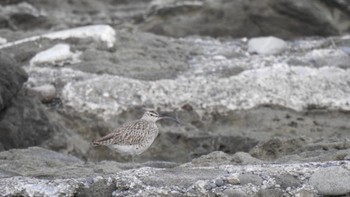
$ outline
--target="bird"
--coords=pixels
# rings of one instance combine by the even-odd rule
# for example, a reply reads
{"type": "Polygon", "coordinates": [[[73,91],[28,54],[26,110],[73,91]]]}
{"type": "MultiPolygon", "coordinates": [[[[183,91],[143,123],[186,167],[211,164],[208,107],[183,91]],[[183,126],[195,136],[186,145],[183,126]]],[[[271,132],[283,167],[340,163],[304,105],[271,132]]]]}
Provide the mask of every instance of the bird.
{"type": "Polygon", "coordinates": [[[112,150],[120,153],[124,155],[130,155],[132,158],[132,162],[134,165],[134,157],[141,154],[145,151],[151,146],[155,139],[158,135],[159,131],[156,123],[158,120],[167,119],[174,121],[178,124],[181,124],[177,119],[167,116],[160,116],[157,112],[153,111],[146,111],[140,119],[133,121],[125,123],[115,130],[109,134],[98,139],[92,141],[92,146],[106,146],[112,150]]]}

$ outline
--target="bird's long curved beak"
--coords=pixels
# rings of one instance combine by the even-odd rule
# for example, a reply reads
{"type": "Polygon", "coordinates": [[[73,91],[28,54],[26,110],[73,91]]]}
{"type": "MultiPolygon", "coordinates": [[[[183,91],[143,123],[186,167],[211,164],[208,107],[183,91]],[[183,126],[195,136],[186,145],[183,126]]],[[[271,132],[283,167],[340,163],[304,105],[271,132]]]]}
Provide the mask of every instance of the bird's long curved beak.
{"type": "Polygon", "coordinates": [[[177,119],[167,116],[162,116],[158,118],[161,119],[167,119],[175,121],[177,124],[181,124],[180,123],[177,119]]]}

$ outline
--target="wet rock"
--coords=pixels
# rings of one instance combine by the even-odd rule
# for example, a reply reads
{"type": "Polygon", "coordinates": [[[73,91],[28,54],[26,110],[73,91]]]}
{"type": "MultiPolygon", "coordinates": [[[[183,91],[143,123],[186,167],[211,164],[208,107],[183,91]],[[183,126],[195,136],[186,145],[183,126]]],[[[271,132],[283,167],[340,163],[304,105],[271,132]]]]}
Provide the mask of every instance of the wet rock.
{"type": "Polygon", "coordinates": [[[350,192],[350,173],[349,169],[341,167],[336,166],[334,167],[330,167],[317,170],[310,178],[310,185],[312,185],[318,192],[318,194],[323,195],[334,195],[332,196],[341,195],[345,195],[350,192]]]}

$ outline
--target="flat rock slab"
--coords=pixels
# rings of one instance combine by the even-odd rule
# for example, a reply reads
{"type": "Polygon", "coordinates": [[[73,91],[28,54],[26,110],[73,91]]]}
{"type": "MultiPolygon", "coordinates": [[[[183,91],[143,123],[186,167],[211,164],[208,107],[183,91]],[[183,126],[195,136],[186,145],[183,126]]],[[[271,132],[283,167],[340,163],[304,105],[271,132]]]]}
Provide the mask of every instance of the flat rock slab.
{"type": "Polygon", "coordinates": [[[145,167],[100,176],[98,175],[82,178],[67,178],[59,179],[53,178],[49,179],[20,176],[16,176],[0,179],[0,192],[6,196],[20,195],[27,196],[102,196],[106,195],[123,196],[172,195],[188,196],[209,195],[222,195],[237,190],[248,196],[256,194],[267,196],[277,192],[283,195],[297,195],[301,193],[305,193],[325,195],[334,195],[347,194],[348,182],[342,182],[342,187],[334,187],[326,191],[323,187],[327,188],[330,186],[324,175],[320,176],[321,172],[337,169],[336,171],[345,173],[337,173],[337,179],[345,180],[349,172],[350,162],[346,161],[341,162],[335,161],[334,162],[272,165],[244,165],[240,166],[232,165],[225,165],[213,167],[198,167],[194,168],[186,167],[179,167],[164,169],[145,167]],[[281,183],[291,185],[285,185],[281,188],[281,183]],[[289,180],[293,177],[293,181],[289,180]],[[241,178],[243,182],[239,182],[241,178]]]}
{"type": "Polygon", "coordinates": [[[327,195],[346,195],[349,191],[349,177],[350,161],[310,162],[311,163],[281,164],[235,165],[231,162],[227,165],[215,164],[215,157],[212,161],[213,165],[206,167],[201,165],[198,160],[194,166],[191,162],[178,166],[169,166],[166,168],[144,167],[149,164],[137,164],[137,168],[126,170],[121,169],[127,165],[112,161],[92,162],[83,162],[77,158],[45,149],[36,147],[28,149],[7,151],[0,154],[1,163],[0,168],[0,193],[5,196],[75,196],[131,196],[168,195],[187,196],[210,195],[222,195],[237,192],[248,196],[257,195],[267,196],[273,194],[291,195],[295,196],[304,193],[327,195]]]}

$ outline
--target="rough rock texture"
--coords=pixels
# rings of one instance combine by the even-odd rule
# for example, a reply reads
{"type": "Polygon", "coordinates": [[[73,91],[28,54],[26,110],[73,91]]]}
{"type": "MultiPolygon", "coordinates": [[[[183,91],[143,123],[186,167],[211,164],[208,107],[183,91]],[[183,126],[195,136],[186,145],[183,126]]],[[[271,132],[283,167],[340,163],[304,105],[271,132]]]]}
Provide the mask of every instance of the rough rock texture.
{"type": "Polygon", "coordinates": [[[297,196],[302,194],[315,195],[343,195],[349,193],[349,175],[350,161],[315,162],[317,163],[254,165],[250,164],[238,165],[233,162],[223,165],[218,163],[216,158],[209,159],[214,166],[207,167],[201,166],[191,167],[190,162],[184,166],[180,166],[169,168],[163,168],[148,167],[144,164],[139,164],[139,169],[123,170],[123,165],[116,162],[85,163],[77,158],[36,147],[23,150],[16,149],[0,153],[0,191],[2,195],[7,196],[17,195],[22,196],[126,196],[147,196],[151,195],[170,196],[228,195],[253,196],[297,196]]]}
{"type": "MultiPolygon", "coordinates": [[[[57,98],[51,98],[47,105],[53,107],[63,125],[70,131],[74,131],[83,137],[86,145],[73,147],[74,153],[83,153],[82,157],[94,160],[113,159],[128,161],[130,159],[111,152],[105,148],[90,149],[87,144],[94,138],[107,134],[111,129],[127,121],[139,118],[145,109],[150,108],[175,116],[183,122],[180,127],[165,122],[161,123],[161,132],[151,149],[137,159],[141,161],[149,160],[188,161],[198,156],[218,150],[233,153],[240,151],[248,152],[258,143],[276,137],[270,150],[259,151],[260,144],[251,154],[259,158],[271,160],[286,159],[291,155],[297,154],[300,160],[311,157],[300,154],[306,151],[306,147],[318,140],[322,143],[330,143],[350,137],[347,131],[349,127],[347,110],[349,110],[349,62],[343,48],[349,44],[349,36],[320,39],[306,39],[287,41],[288,49],[277,55],[260,55],[248,53],[246,40],[230,40],[220,41],[209,38],[172,39],[141,32],[116,31],[107,26],[91,26],[62,31],[65,39],[58,38],[59,33],[44,34],[50,39],[21,42],[7,43],[3,50],[18,57],[33,53],[32,58],[22,59],[23,68],[29,73],[29,79],[25,85],[28,91],[42,87],[51,86],[55,87],[57,98]],[[65,55],[58,55],[57,46],[64,46],[61,52],[66,53],[68,44],[69,54],[79,54],[74,61],[65,55]],[[32,47],[34,43],[42,43],[40,49],[32,47]],[[325,60],[337,58],[336,64],[325,60]],[[27,52],[17,51],[18,45],[27,52]],[[295,136],[305,136],[296,140],[295,136]],[[40,63],[35,63],[40,56],[40,63]],[[96,30],[92,35],[90,29],[96,30]],[[286,144],[282,139],[287,138],[286,144]]],[[[347,146],[340,150],[348,150],[347,146]]]]}
{"type": "Polygon", "coordinates": [[[350,193],[350,170],[348,167],[344,168],[343,167],[335,166],[336,167],[331,167],[323,169],[321,169],[315,172],[310,178],[310,184],[318,190],[319,194],[324,195],[345,195],[350,193]]]}
{"type": "Polygon", "coordinates": [[[348,176],[350,153],[349,113],[350,107],[350,35],[337,35],[349,31],[349,3],[344,1],[290,1],[264,0],[259,2],[206,0],[200,1],[140,1],[103,1],[85,0],[69,1],[18,0],[14,1],[0,1],[0,151],[0,194],[11,196],[154,196],[288,196],[349,195],[348,176]],[[94,148],[90,146],[90,140],[104,135],[125,122],[139,118],[146,109],[154,109],[162,114],[177,117],[182,123],[178,126],[166,121],[159,121],[160,134],[150,148],[136,159],[135,169],[131,169],[130,159],[103,147],[94,148]],[[255,39],[246,37],[263,37],[265,46],[259,48],[261,43],[251,45],[255,39]],[[294,38],[287,40],[270,39],[274,35],[281,38],[294,38]],[[167,37],[169,31],[172,36],[189,36],[181,38],[167,37]],[[323,37],[298,37],[303,35],[315,35],[323,37]],[[330,174],[338,174],[336,178],[328,178],[330,174]],[[162,37],[151,32],[162,33],[162,37]],[[234,36],[243,36],[235,40],[234,36]]]}
{"type": "Polygon", "coordinates": [[[11,104],[11,101],[17,94],[22,87],[23,83],[27,80],[27,75],[24,71],[24,70],[20,68],[18,64],[5,53],[0,53],[0,71],[1,69],[0,76],[0,111],[7,107],[11,104]]]}
{"type": "Polygon", "coordinates": [[[336,1],[314,0],[307,1],[299,0],[288,0],[284,1],[274,0],[263,0],[255,2],[247,1],[206,0],[188,1],[180,1],[172,0],[168,1],[156,0],[151,3],[149,12],[145,22],[140,25],[142,30],[151,31],[160,34],[173,36],[200,35],[207,35],[217,37],[223,36],[244,37],[251,37],[273,35],[278,37],[287,38],[299,36],[322,35],[322,36],[333,35],[350,31],[349,15],[350,11],[349,9],[350,5],[348,1],[336,1]]]}

